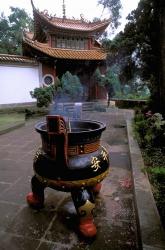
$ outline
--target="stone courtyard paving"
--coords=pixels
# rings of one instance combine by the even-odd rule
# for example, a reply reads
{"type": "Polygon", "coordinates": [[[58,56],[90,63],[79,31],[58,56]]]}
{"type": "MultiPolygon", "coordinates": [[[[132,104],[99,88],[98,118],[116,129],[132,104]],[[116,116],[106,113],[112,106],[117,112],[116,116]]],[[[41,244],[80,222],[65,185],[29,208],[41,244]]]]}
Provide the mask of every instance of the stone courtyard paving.
{"type": "Polygon", "coordinates": [[[14,250],[64,250],[69,249],[74,250],[78,249],[105,250],[119,250],[140,249],[138,243],[137,224],[135,214],[135,208],[129,156],[129,152],[125,117],[130,114],[114,108],[109,110],[109,112],[84,112],[82,117],[86,119],[99,120],[106,123],[107,128],[102,135],[102,144],[109,149],[111,170],[107,178],[103,181],[103,185],[100,193],[96,199],[96,207],[94,217],[98,231],[96,239],[90,240],[84,240],[77,232],[76,226],[77,224],[77,218],[70,194],[47,188],[45,191],[45,207],[38,211],[28,207],[26,203],[26,194],[31,191],[30,182],[33,175],[32,165],[34,153],[41,144],[39,134],[35,132],[34,125],[38,120],[31,120],[27,122],[25,126],[0,136],[0,228],[0,249],[5,250],[9,249],[14,250]]]}

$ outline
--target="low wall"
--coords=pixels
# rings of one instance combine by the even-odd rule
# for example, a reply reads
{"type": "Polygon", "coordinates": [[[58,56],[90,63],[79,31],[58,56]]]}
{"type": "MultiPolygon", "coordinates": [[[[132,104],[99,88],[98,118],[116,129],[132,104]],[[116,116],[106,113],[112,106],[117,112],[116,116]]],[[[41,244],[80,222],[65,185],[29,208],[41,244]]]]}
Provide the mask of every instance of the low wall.
{"type": "Polygon", "coordinates": [[[115,106],[119,108],[128,108],[141,107],[147,104],[147,100],[143,100],[131,99],[121,99],[113,98],[110,100],[115,101],[115,106]]]}

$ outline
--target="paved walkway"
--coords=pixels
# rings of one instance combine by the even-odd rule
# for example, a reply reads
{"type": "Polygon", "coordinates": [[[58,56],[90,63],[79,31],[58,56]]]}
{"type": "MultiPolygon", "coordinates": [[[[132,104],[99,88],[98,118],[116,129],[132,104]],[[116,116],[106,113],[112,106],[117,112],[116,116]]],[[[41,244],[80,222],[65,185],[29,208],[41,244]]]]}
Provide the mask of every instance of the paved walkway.
{"type": "Polygon", "coordinates": [[[0,136],[0,219],[0,249],[5,250],[11,249],[12,250],[64,250],[68,249],[75,250],[87,249],[96,250],[119,250],[140,249],[138,243],[137,224],[135,214],[135,208],[132,183],[126,125],[125,117],[129,116],[129,112],[124,113],[124,111],[116,109],[110,109],[110,112],[87,112],[82,115],[87,119],[99,120],[107,124],[107,128],[102,137],[102,143],[108,148],[110,155],[111,170],[108,177],[103,182],[103,186],[101,192],[96,200],[95,222],[97,226],[98,232],[96,239],[92,241],[86,241],[79,237],[75,228],[76,222],[76,213],[71,199],[70,194],[57,191],[47,188],[45,192],[46,194],[45,207],[39,211],[35,211],[27,206],[25,196],[31,190],[30,185],[31,176],[33,175],[32,162],[34,154],[38,147],[41,143],[39,135],[35,132],[34,127],[36,120],[27,122],[25,126],[0,136]]]}

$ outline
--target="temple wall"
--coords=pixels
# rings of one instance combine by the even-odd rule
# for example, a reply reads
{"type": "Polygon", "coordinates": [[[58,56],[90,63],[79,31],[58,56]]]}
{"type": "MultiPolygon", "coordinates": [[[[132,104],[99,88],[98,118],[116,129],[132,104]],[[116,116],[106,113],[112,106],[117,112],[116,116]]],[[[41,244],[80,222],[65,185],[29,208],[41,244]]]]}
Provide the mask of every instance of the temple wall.
{"type": "Polygon", "coordinates": [[[14,65],[0,64],[0,104],[10,104],[35,102],[35,99],[32,99],[30,95],[30,91],[34,90],[34,88],[39,87],[39,71],[38,66],[26,66],[14,65]]]}
{"type": "Polygon", "coordinates": [[[53,76],[55,80],[56,75],[56,71],[54,65],[50,64],[47,64],[43,63],[42,66],[42,75],[43,77],[48,74],[53,76]]]}

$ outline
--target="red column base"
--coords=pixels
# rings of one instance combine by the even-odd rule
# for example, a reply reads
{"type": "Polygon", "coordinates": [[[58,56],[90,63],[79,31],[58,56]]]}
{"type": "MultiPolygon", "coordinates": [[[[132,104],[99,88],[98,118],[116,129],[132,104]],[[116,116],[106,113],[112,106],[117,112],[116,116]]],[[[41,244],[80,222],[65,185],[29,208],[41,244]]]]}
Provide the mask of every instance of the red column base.
{"type": "Polygon", "coordinates": [[[36,208],[38,209],[43,207],[44,205],[44,199],[40,197],[32,192],[30,192],[27,196],[26,198],[27,202],[31,207],[36,208]]]}
{"type": "Polygon", "coordinates": [[[92,237],[96,236],[97,232],[96,226],[95,225],[93,221],[93,218],[81,218],[80,220],[79,229],[80,233],[84,236],[90,238],[88,237],[92,237]]]}
{"type": "Polygon", "coordinates": [[[101,189],[102,185],[103,184],[99,183],[95,185],[92,190],[93,190],[94,194],[99,194],[99,193],[101,189]]]}

